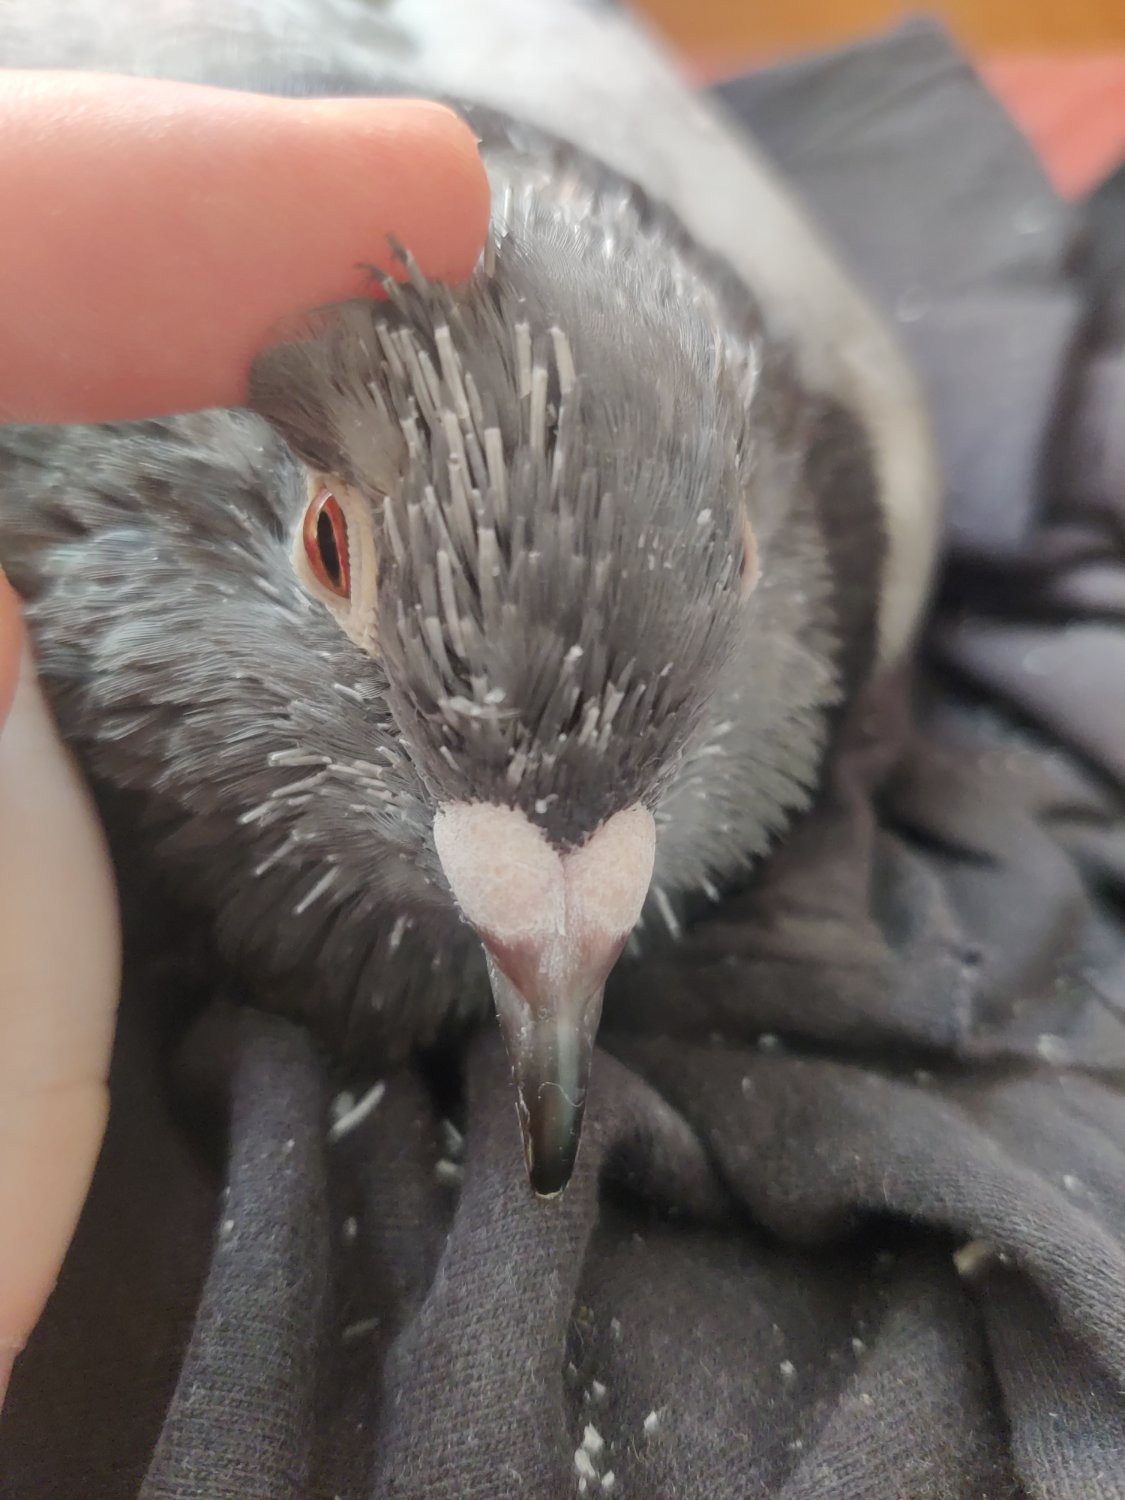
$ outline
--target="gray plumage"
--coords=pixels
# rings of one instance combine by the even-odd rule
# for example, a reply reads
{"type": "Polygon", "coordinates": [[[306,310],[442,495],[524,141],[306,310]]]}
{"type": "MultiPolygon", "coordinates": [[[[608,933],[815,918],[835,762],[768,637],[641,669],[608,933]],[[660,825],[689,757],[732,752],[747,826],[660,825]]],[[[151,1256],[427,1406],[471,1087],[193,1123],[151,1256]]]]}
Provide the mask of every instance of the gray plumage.
{"type": "Polygon", "coordinates": [[[97,785],[125,795],[132,851],[206,919],[224,956],[264,1004],[300,1014],[350,1054],[390,1064],[487,1010],[488,986],[476,936],[461,921],[434,850],[433,813],[442,802],[498,801],[520,807],[560,850],[576,847],[612,813],[640,802],[657,817],[656,871],[641,933],[678,924],[685,901],[738,881],[818,788],[836,711],[873,667],[884,552],[880,504],[868,441],[856,415],[809,390],[748,289],[637,189],[567,146],[491,113],[470,109],[493,179],[496,206],[490,247],[471,283],[453,292],[415,281],[389,297],[316,314],[307,337],[263,355],[251,381],[254,409],[98,428],[0,430],[0,560],[23,595],[58,721],[97,785]],[[378,648],[358,646],[297,577],[291,554],[308,498],[306,469],[340,475],[370,509],[378,559],[378,648]],[[743,601],[744,514],[752,527],[761,579],[743,601]]]}

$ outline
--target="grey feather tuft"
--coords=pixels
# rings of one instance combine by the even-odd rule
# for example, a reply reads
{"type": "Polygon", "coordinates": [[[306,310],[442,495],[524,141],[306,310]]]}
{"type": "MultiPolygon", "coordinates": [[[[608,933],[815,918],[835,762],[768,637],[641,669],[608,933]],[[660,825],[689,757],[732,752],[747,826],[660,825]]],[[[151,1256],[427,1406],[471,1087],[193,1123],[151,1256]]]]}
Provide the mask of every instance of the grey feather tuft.
{"type": "Polygon", "coordinates": [[[132,839],[192,905],[265,1002],[303,1014],[342,1046],[374,1048],[385,1062],[479,1012],[489,993],[478,949],[456,915],[431,843],[434,808],[443,799],[489,798],[518,804],[562,847],[579,843],[611,812],[639,801],[655,809],[659,832],[651,921],[676,935],[691,892],[717,897],[815,792],[836,706],[871,664],[882,550],[871,458],[860,425],[844,408],[813,399],[748,292],[636,189],[562,145],[484,112],[472,113],[496,187],[494,233],[476,276],[457,291],[427,285],[415,268],[382,299],[323,310],[254,367],[253,414],[230,412],[104,428],[0,431],[0,559],[23,594],[57,715],[98,785],[124,797],[132,839]],[[305,466],[341,477],[369,506],[378,557],[378,660],[357,647],[298,582],[291,555],[307,499],[305,466]],[[761,580],[745,605],[739,587],[744,512],[754,528],[761,580]]]}

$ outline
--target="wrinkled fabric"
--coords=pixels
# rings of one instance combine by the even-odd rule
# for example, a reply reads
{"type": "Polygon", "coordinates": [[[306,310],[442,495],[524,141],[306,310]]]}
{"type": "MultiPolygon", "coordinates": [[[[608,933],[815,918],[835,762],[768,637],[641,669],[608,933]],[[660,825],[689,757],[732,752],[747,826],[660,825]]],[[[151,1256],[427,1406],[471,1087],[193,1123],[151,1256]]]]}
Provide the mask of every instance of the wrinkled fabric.
{"type": "Polygon", "coordinates": [[[19,1366],[0,1430],[0,1493],[23,1500],[332,1500],[458,1500],[610,1494],[637,1500],[1120,1500],[1125,1491],[1125,331],[1094,311],[1125,300],[1125,219],[1120,181],[1081,214],[1056,201],[1026,146],[940,31],[914,25],[870,44],[734,82],[722,94],[789,178],[911,347],[933,404],[949,488],[950,554],[919,660],[854,707],[823,798],[749,884],[675,942],[619,973],[610,993],[575,1180],[560,1202],[539,1203],[526,1191],[505,1058],[490,1027],[459,1057],[443,1057],[343,1096],[333,1064],[298,1030],[159,962],[163,930],[138,913],[114,1076],[111,1127],[87,1211],[48,1313],[19,1366]]]}

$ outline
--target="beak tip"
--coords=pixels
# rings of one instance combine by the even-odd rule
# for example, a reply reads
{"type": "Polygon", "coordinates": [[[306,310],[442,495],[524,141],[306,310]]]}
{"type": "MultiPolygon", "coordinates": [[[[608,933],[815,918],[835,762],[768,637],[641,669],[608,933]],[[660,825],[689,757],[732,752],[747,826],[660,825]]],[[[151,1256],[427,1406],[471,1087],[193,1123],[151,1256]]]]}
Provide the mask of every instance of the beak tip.
{"type": "Polygon", "coordinates": [[[533,1179],[531,1183],[534,1198],[541,1203],[550,1203],[559,1200],[563,1195],[568,1184],[563,1182],[557,1186],[551,1187],[536,1183],[533,1179]]]}
{"type": "Polygon", "coordinates": [[[525,1167],[530,1187],[538,1199],[556,1199],[570,1183],[580,1143],[594,1042],[602,1001],[602,986],[579,1000],[572,993],[554,1006],[532,1007],[490,958],[490,972],[500,1025],[511,1063],[525,1167]]]}
{"type": "Polygon", "coordinates": [[[526,1159],[528,1180],[535,1197],[543,1202],[557,1199],[562,1196],[568,1186],[572,1176],[574,1164],[574,1155],[569,1155],[565,1158],[556,1157],[547,1161],[537,1161],[529,1154],[526,1159]]]}
{"type": "Polygon", "coordinates": [[[578,1111],[568,1120],[545,1120],[539,1112],[529,1111],[521,1092],[517,1100],[527,1178],[534,1196],[543,1202],[557,1199],[564,1193],[572,1178],[580,1143],[582,1111],[578,1111]]]}

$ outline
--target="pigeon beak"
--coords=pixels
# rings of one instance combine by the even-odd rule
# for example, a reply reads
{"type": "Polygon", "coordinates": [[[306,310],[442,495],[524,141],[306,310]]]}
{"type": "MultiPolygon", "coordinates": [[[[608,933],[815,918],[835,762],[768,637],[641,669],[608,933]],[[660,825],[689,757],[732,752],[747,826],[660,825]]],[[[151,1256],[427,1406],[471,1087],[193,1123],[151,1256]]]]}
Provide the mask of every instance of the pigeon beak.
{"type": "Polygon", "coordinates": [[[526,1167],[533,1190],[541,1197],[555,1196],[567,1186],[576,1160],[605,982],[638,919],[652,877],[656,832],[651,814],[638,806],[613,815],[579,848],[560,854],[520,810],[491,804],[451,804],[440,809],[434,824],[435,846],[451,888],[464,915],[483,940],[498,1018],[513,1070],[526,1167]]]}
{"type": "Polygon", "coordinates": [[[565,1188],[571,1177],[578,1149],[595,1040],[606,978],[624,945],[624,937],[596,956],[571,954],[555,976],[541,962],[521,963],[486,941],[485,950],[497,1013],[513,1070],[526,1169],[533,1190],[541,1197],[553,1197],[565,1188]]]}

